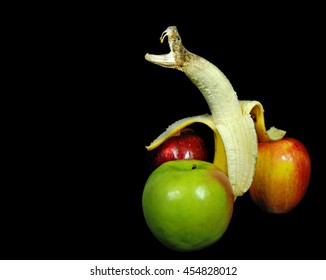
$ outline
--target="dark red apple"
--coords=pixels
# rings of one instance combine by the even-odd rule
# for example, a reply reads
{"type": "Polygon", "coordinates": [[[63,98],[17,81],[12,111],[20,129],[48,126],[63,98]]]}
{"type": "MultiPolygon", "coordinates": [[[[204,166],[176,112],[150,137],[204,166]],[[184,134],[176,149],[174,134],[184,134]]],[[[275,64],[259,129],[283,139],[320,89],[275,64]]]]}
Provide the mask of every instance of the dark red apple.
{"type": "Polygon", "coordinates": [[[286,213],[294,209],[304,197],[309,184],[311,171],[311,160],[308,152],[305,146],[299,140],[292,138],[284,138],[280,140],[272,142],[261,142],[258,146],[258,157],[253,182],[249,190],[250,196],[256,205],[268,212],[277,214],[286,213]]]}
{"type": "Polygon", "coordinates": [[[193,159],[205,161],[208,161],[208,149],[203,138],[193,128],[187,127],[182,129],[179,133],[173,136],[168,139],[155,149],[149,152],[150,163],[150,169],[154,169],[156,168],[165,162],[174,160],[187,159],[193,159]]]}

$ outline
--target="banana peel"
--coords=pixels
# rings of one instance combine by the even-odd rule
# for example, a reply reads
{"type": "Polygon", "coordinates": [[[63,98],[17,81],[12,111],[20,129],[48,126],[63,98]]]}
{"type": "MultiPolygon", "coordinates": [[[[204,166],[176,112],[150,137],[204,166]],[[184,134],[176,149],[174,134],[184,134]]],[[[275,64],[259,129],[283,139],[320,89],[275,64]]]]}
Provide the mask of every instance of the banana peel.
{"type": "Polygon", "coordinates": [[[158,55],[150,54],[145,55],[146,60],[163,67],[175,69],[184,72],[187,76],[197,87],[200,91],[205,99],[210,109],[210,114],[205,114],[181,119],[172,124],[148,146],[146,146],[146,150],[150,151],[156,148],[183,128],[195,123],[201,123],[206,125],[212,129],[214,136],[214,155],[213,164],[222,170],[229,178],[231,184],[234,197],[242,196],[251,186],[253,179],[258,152],[258,143],[262,142],[277,141],[285,137],[286,131],[272,127],[266,131],[264,116],[264,110],[262,104],[258,101],[239,100],[237,95],[227,77],[214,65],[205,59],[188,51],[183,45],[176,26],[169,26],[162,34],[160,38],[161,44],[167,35],[170,49],[170,53],[158,55]]]}

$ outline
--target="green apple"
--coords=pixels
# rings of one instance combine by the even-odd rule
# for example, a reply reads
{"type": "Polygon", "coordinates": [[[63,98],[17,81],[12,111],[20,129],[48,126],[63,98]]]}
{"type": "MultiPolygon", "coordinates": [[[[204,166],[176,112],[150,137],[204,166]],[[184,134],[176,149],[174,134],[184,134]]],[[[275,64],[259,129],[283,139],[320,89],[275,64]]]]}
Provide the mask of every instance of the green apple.
{"type": "Polygon", "coordinates": [[[143,191],[142,200],[143,212],[147,225],[156,238],[163,244],[169,248],[178,251],[193,251],[202,249],[211,245],[220,239],[227,229],[233,213],[234,199],[231,186],[228,177],[212,163],[199,160],[183,159],[165,162],[152,172],[146,182],[143,191]]]}

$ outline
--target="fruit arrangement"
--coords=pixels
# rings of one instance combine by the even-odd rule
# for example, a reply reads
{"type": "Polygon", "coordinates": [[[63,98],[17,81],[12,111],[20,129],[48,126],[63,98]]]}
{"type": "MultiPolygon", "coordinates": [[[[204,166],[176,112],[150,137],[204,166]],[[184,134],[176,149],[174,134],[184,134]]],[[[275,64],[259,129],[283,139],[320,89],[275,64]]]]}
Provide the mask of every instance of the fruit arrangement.
{"type": "Polygon", "coordinates": [[[180,251],[188,251],[199,250],[211,245],[221,238],[230,223],[234,204],[237,198],[248,192],[255,204],[262,210],[277,214],[286,213],[294,209],[303,198],[309,185],[311,166],[310,156],[304,145],[297,139],[285,137],[286,131],[273,127],[267,130],[265,126],[263,105],[258,101],[240,100],[227,77],[214,65],[202,57],[190,52],[184,47],[176,26],[169,26],[160,37],[161,44],[167,36],[170,49],[170,53],[161,55],[145,54],[145,60],[163,67],[175,69],[183,72],[201,92],[209,107],[210,113],[181,119],[172,124],[146,148],[150,152],[155,150],[160,160],[156,159],[154,169],[145,184],[142,199],[143,213],[148,226],[157,239],[169,248],[180,251]],[[212,162],[208,162],[204,145],[197,149],[197,153],[192,153],[191,138],[188,142],[188,151],[173,157],[163,156],[172,146],[176,147],[177,137],[183,131],[196,123],[207,125],[214,133],[214,156],[212,162]],[[198,149],[202,149],[203,153],[199,153],[198,149]]]}

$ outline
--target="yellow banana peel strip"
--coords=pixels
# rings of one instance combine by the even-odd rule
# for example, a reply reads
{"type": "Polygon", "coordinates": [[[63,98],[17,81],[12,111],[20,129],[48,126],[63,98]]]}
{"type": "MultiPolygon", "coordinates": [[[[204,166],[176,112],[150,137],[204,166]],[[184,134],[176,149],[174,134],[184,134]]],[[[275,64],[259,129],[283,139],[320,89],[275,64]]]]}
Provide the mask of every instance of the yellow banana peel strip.
{"type": "Polygon", "coordinates": [[[255,125],[255,127],[258,139],[258,142],[268,142],[281,140],[285,135],[286,131],[272,127],[268,130],[266,130],[265,123],[264,114],[264,110],[262,104],[258,101],[251,101],[242,100],[240,103],[243,113],[244,114],[250,113],[254,121],[255,125]]]}

